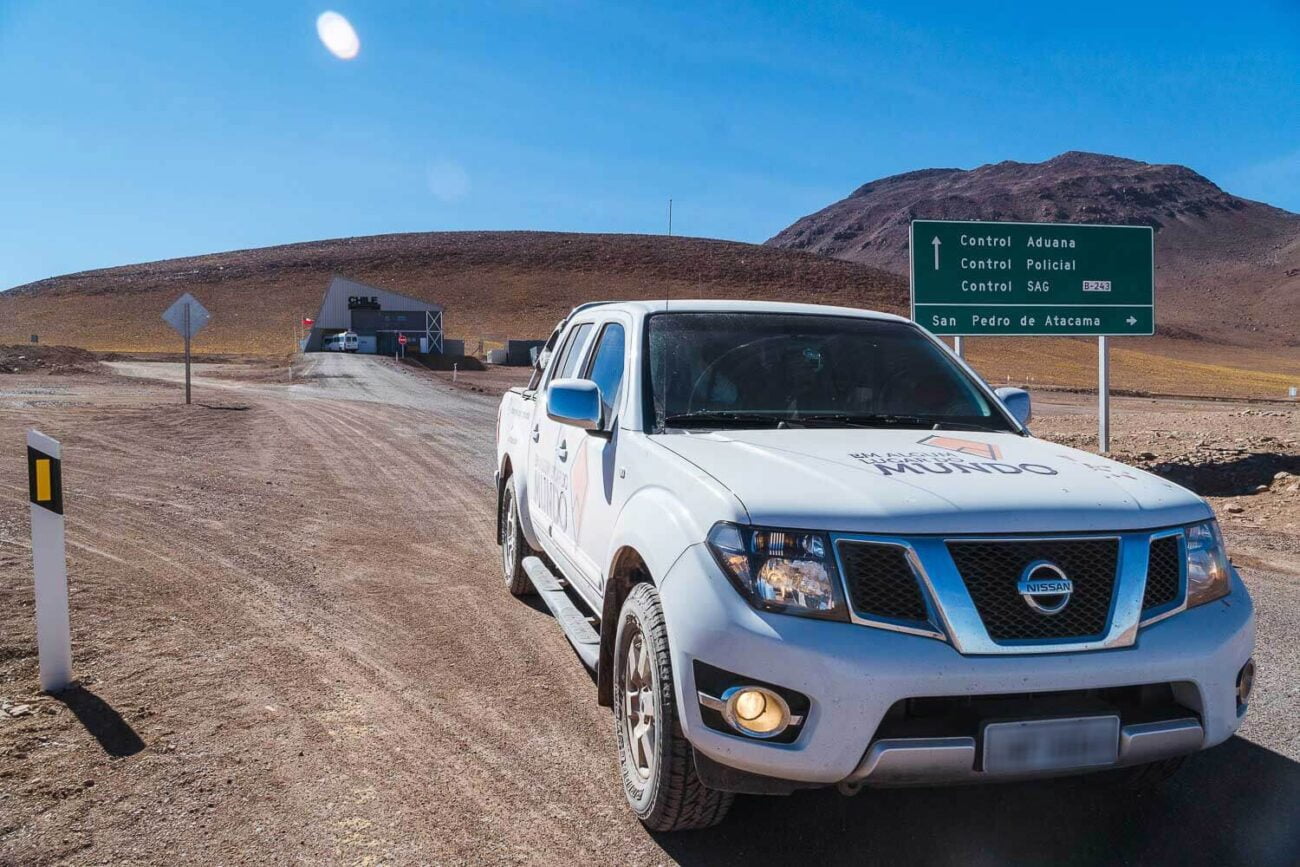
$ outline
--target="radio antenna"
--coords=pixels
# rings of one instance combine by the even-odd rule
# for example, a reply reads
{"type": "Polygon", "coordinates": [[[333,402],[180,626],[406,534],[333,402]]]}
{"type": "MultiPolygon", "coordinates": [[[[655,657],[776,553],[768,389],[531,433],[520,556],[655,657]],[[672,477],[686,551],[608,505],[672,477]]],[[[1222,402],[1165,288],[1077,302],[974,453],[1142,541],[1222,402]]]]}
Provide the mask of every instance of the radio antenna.
{"type": "MultiPolygon", "coordinates": [[[[668,237],[672,238],[672,223],[673,201],[671,197],[668,200],[668,209],[667,213],[668,223],[667,227],[668,231],[668,237]]],[[[670,299],[670,283],[666,281],[665,286],[665,312],[667,310],[670,299]]]]}

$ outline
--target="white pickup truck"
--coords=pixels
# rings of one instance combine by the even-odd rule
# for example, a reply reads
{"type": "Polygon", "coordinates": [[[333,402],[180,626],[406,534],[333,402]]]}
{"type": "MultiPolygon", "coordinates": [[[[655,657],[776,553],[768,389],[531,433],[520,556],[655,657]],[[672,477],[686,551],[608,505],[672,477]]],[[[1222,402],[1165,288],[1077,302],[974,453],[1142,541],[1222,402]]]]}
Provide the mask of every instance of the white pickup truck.
{"type": "Polygon", "coordinates": [[[1029,395],[1020,389],[991,389],[941,342],[904,318],[859,310],[783,303],[676,301],[585,304],[561,322],[542,353],[530,384],[505,394],[498,417],[497,480],[502,566],[510,593],[540,595],[597,681],[597,701],[613,706],[623,787],[632,810],[652,830],[707,827],[723,819],[735,793],[778,794],[830,784],[851,795],[862,786],[931,785],[1096,772],[1127,784],[1162,779],[1188,754],[1229,739],[1243,719],[1254,677],[1252,602],[1224,551],[1212,510],[1202,498],[1157,476],[1031,436],[1029,395]]]}

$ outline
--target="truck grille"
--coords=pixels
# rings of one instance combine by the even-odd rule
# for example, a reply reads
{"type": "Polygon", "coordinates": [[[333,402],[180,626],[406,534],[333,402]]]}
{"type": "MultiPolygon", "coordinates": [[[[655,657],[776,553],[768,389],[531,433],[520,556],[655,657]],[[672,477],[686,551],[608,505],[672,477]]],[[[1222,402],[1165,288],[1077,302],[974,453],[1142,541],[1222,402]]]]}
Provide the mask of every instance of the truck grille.
{"type": "Polygon", "coordinates": [[[1001,642],[1065,639],[1092,639],[1101,637],[1107,629],[1117,573],[1119,543],[1117,539],[1053,539],[1049,540],[1010,540],[948,541],[947,547],[991,639],[1001,642]],[[1031,609],[1016,587],[1024,567],[1037,560],[1046,560],[1058,566],[1073,583],[1073,592],[1066,607],[1058,614],[1046,616],[1031,609]]]}
{"type": "Polygon", "coordinates": [[[1148,610],[1161,607],[1175,601],[1179,594],[1181,582],[1181,562],[1179,537],[1174,534],[1153,539],[1150,544],[1148,569],[1143,601],[1144,615],[1148,610]]]}
{"type": "Polygon", "coordinates": [[[902,547],[896,545],[849,541],[841,541],[838,547],[851,601],[856,612],[861,616],[923,622],[927,620],[927,610],[917,580],[902,547]]]}

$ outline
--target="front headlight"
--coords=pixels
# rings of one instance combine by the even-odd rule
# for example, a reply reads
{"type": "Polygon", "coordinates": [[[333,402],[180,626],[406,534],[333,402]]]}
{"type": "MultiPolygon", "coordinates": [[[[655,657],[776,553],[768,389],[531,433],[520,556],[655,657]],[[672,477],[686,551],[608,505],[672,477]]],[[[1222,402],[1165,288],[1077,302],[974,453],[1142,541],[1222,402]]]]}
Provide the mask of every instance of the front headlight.
{"type": "Polygon", "coordinates": [[[825,534],[805,531],[752,527],[720,522],[710,530],[707,543],[718,563],[736,588],[751,604],[760,609],[820,618],[848,620],[847,610],[838,582],[829,539],[825,534]]]}
{"type": "Polygon", "coordinates": [[[1219,599],[1230,592],[1229,567],[1217,521],[1211,520],[1187,528],[1185,532],[1186,540],[1188,591],[1186,604],[1189,608],[1219,599]]]}

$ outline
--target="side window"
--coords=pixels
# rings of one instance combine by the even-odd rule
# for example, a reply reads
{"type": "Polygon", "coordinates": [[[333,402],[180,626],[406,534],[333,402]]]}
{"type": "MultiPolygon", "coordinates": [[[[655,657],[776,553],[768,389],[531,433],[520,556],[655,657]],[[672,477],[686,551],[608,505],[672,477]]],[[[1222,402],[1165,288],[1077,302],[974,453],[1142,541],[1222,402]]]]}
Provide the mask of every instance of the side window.
{"type": "Polygon", "coordinates": [[[593,326],[589,323],[584,323],[576,328],[567,340],[563,350],[553,367],[553,374],[550,380],[572,377],[577,369],[589,334],[593,326]]]}
{"type": "Polygon", "coordinates": [[[595,382],[599,388],[606,421],[610,419],[618,399],[624,372],[624,361],[625,339],[623,326],[617,322],[606,325],[601,333],[586,377],[595,382]]]}

